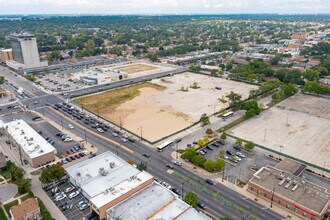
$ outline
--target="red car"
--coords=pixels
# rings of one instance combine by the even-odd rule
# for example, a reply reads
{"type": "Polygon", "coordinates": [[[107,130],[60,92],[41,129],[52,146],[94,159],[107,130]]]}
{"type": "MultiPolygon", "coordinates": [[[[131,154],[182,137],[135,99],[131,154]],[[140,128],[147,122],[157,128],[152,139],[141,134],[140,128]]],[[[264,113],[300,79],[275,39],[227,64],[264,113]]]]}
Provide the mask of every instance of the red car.
{"type": "Polygon", "coordinates": [[[71,150],[67,150],[66,152],[69,156],[70,154],[71,156],[72,152],[71,150]]]}
{"type": "Polygon", "coordinates": [[[79,154],[76,154],[75,156],[77,159],[81,158],[79,154]]]}

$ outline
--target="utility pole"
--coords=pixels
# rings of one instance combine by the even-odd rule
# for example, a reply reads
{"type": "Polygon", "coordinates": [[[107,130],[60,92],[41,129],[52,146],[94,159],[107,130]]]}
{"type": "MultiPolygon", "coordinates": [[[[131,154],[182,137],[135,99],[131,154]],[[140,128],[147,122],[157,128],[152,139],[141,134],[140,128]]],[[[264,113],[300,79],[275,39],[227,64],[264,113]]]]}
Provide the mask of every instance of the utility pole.
{"type": "Polygon", "coordinates": [[[176,159],[178,159],[178,142],[176,142],[176,159]]]}
{"type": "Polygon", "coordinates": [[[272,208],[274,199],[275,187],[274,187],[272,192],[271,203],[270,208],[272,208]]]}
{"type": "Polygon", "coordinates": [[[120,130],[122,130],[122,122],[121,117],[120,115],[119,120],[120,130]]]}
{"type": "Polygon", "coordinates": [[[143,140],[142,131],[142,125],[140,128],[140,140],[142,141],[143,140]]]}
{"type": "Polygon", "coordinates": [[[87,136],[86,129],[84,129],[85,141],[86,145],[87,143],[87,136]]]}

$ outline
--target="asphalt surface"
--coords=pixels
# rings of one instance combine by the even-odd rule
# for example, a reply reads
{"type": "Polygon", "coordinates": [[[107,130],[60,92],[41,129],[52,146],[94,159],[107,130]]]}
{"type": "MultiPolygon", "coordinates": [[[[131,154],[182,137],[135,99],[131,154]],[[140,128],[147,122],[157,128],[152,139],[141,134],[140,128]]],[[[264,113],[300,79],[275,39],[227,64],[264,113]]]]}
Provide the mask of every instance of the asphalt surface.
{"type": "MultiPolygon", "coordinates": [[[[45,104],[54,104],[59,102],[63,102],[63,99],[54,95],[48,95],[20,77],[10,76],[13,83],[27,91],[34,97],[33,100],[39,103],[31,105],[31,100],[22,101],[22,105],[27,107],[32,110],[36,110],[42,113],[48,118],[58,124],[61,124],[61,119],[64,124],[72,123],[76,128],[71,131],[83,139],[86,130],[87,140],[98,148],[101,152],[109,150],[118,155],[125,160],[134,159],[135,163],[144,162],[147,164],[147,171],[162,181],[165,181],[174,187],[181,189],[185,193],[189,191],[194,191],[198,196],[199,200],[204,202],[207,207],[206,211],[218,218],[222,216],[228,216],[234,219],[269,219],[267,220],[283,219],[283,217],[265,207],[261,206],[253,201],[243,197],[238,193],[220,184],[216,184],[212,186],[206,186],[203,179],[193,173],[189,170],[184,169],[181,167],[175,167],[176,175],[170,174],[164,165],[172,160],[170,154],[174,149],[168,149],[161,153],[137,141],[134,143],[129,142],[123,143],[119,146],[114,144],[113,140],[119,143],[121,142],[120,138],[114,137],[111,134],[113,130],[111,129],[102,134],[79,121],[73,121],[69,118],[65,116],[64,112],[56,111],[45,104]],[[145,152],[149,153],[151,158],[146,158],[141,154],[145,152]],[[177,178],[178,175],[183,178],[177,178]]],[[[77,96],[92,92],[119,87],[168,75],[175,71],[167,71],[169,72],[160,73],[148,76],[136,78],[132,80],[125,80],[109,84],[110,85],[92,87],[90,91],[85,89],[69,93],[70,97],[77,96]]],[[[183,73],[186,69],[176,70],[183,73]]],[[[6,78],[12,74],[3,74],[6,78]]]]}

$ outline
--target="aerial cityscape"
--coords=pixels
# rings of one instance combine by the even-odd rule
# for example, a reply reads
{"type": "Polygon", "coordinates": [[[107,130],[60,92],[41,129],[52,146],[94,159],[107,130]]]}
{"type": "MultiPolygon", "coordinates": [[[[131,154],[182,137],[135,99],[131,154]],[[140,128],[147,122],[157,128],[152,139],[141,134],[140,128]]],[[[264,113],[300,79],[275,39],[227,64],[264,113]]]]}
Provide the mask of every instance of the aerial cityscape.
{"type": "Polygon", "coordinates": [[[166,1],[150,0],[52,1],[48,0],[0,1],[0,131],[0,220],[232,220],[330,220],[330,2],[303,0],[254,1],[248,0],[170,0],[166,1]]]}

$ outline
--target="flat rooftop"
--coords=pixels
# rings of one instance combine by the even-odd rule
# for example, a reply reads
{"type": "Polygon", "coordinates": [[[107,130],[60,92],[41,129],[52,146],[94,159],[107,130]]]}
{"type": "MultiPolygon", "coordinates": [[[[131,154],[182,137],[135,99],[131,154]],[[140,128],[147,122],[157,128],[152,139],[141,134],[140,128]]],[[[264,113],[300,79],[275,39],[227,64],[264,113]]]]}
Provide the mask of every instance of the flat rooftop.
{"type": "Polygon", "coordinates": [[[57,152],[55,148],[50,144],[37,132],[31,127],[23,120],[19,119],[21,120],[17,120],[6,123],[0,122],[0,127],[7,129],[7,131],[16,142],[20,145],[22,149],[31,159],[36,158],[49,153],[52,152],[56,153],[57,152]]]}
{"type": "Polygon", "coordinates": [[[107,210],[107,216],[111,219],[117,219],[119,218],[127,220],[133,220],[148,219],[157,220],[161,219],[163,220],[178,219],[201,220],[211,220],[208,217],[200,213],[181,200],[174,194],[166,188],[155,182],[154,182],[142,190],[136,193],[129,198],[118,204],[112,207],[107,210]]]}
{"type": "MultiPolygon", "coordinates": [[[[109,151],[97,156],[93,158],[83,161],[72,166],[67,168],[66,170],[71,180],[85,192],[90,199],[95,197],[100,194],[101,200],[106,199],[109,203],[109,196],[102,196],[107,189],[111,192],[119,186],[129,189],[129,184],[125,185],[125,181],[130,180],[133,184],[137,181],[140,183],[145,180],[153,178],[153,176],[145,172],[142,172],[137,169],[109,151]],[[139,177],[141,181],[137,180],[139,177]]],[[[105,201],[98,201],[98,199],[94,199],[93,201],[95,205],[101,205],[107,202],[105,201]]]]}
{"type": "Polygon", "coordinates": [[[305,179],[296,176],[291,173],[286,172],[270,166],[261,168],[258,172],[256,172],[250,182],[256,184],[265,188],[271,192],[275,186],[275,196],[279,195],[293,201],[293,203],[299,204],[307,208],[313,212],[317,213],[321,213],[324,209],[328,207],[330,203],[330,193],[324,188],[307,181],[305,179]]]}

